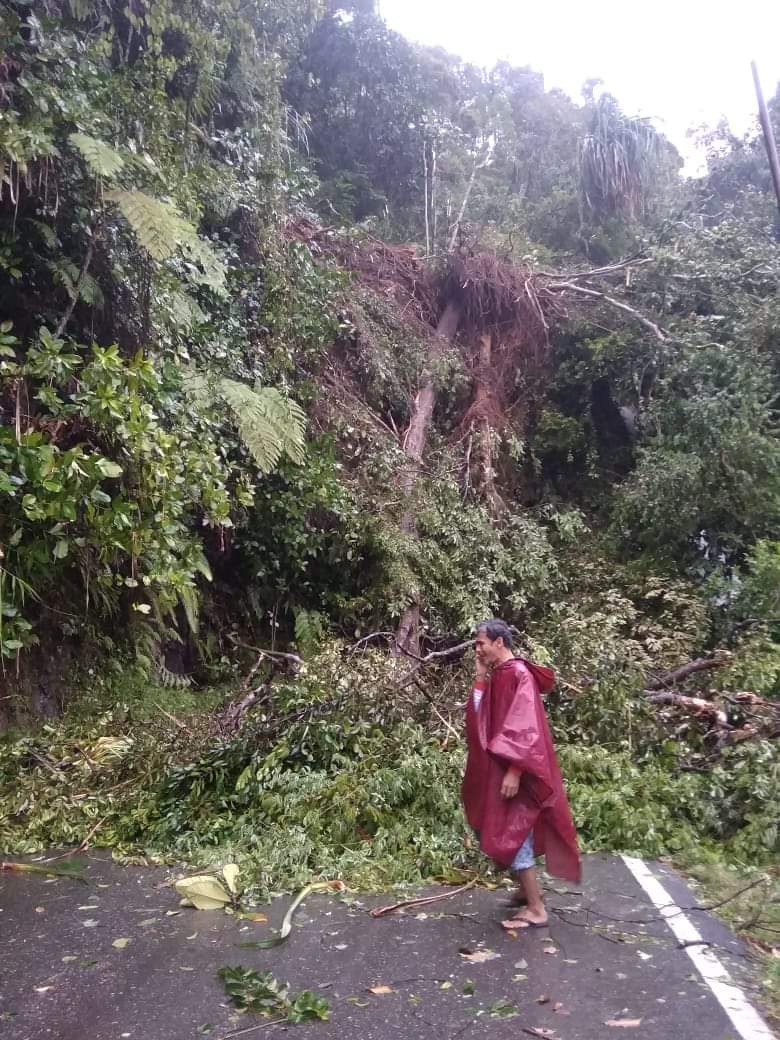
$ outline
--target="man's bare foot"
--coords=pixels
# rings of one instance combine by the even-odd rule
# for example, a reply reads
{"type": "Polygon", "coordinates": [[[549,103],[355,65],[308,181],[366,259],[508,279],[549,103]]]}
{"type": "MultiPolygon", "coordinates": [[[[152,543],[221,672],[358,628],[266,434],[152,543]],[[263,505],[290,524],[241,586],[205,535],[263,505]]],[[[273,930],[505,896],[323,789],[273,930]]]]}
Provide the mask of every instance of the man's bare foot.
{"type": "Polygon", "coordinates": [[[501,922],[503,928],[510,930],[519,930],[531,928],[542,928],[548,926],[548,917],[544,911],[533,911],[527,908],[520,911],[512,917],[501,922]]]}

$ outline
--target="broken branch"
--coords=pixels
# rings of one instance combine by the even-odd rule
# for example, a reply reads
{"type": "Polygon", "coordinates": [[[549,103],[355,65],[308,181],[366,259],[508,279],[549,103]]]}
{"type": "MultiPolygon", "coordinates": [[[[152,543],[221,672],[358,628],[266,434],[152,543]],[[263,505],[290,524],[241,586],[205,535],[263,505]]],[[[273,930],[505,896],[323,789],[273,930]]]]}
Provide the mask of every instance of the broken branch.
{"type": "Polygon", "coordinates": [[[650,691],[660,690],[667,687],[676,685],[691,675],[702,671],[724,666],[729,663],[730,655],[722,651],[720,655],[710,658],[699,658],[668,673],[659,679],[648,684],[646,689],[650,691]]]}
{"type": "Polygon", "coordinates": [[[413,678],[423,665],[429,663],[434,660],[452,656],[474,645],[475,639],[470,639],[446,650],[433,652],[429,653],[423,657],[419,657],[404,647],[403,652],[417,660],[417,664],[396,683],[396,686],[406,686],[413,678]]]}
{"type": "Polygon", "coordinates": [[[449,892],[443,893],[433,896],[419,898],[401,901],[397,903],[377,908],[371,911],[371,916],[377,918],[386,914],[411,906],[419,906],[426,905],[446,899],[450,898],[465,891],[475,887],[480,878],[474,878],[472,881],[449,892]]]}
{"type": "Polygon", "coordinates": [[[684,708],[700,715],[705,715],[711,718],[721,727],[730,728],[726,712],[713,703],[702,698],[687,696],[672,691],[656,692],[645,690],[649,702],[655,704],[666,704],[684,708]]]}
{"type": "Polygon", "coordinates": [[[665,332],[661,330],[659,326],[630,306],[602,292],[579,285],[571,281],[561,282],[549,287],[552,290],[567,290],[589,297],[599,299],[613,307],[629,315],[654,334],[654,336],[662,342],[666,342],[668,338],[665,332]]]}

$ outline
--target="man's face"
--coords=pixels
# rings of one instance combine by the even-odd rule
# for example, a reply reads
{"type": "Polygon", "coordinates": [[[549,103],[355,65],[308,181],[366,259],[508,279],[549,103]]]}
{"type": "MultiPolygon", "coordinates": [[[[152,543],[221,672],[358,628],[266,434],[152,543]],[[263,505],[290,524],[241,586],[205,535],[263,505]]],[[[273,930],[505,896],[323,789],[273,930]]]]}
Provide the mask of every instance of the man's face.
{"type": "Polygon", "coordinates": [[[486,631],[481,629],[478,633],[476,639],[475,651],[478,659],[484,666],[489,667],[496,663],[499,659],[504,647],[503,641],[500,637],[495,640],[491,640],[488,636],[486,631]]]}

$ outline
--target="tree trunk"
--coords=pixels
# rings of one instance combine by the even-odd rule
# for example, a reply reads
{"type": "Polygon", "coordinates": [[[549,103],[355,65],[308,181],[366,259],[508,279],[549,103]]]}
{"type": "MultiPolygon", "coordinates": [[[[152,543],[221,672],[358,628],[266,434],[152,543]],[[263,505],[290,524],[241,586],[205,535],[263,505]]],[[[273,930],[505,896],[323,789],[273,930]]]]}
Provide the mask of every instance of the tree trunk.
{"type": "Polygon", "coordinates": [[[493,429],[490,422],[489,410],[487,406],[490,395],[488,382],[492,363],[492,335],[487,333],[480,336],[479,367],[477,374],[475,399],[476,421],[478,438],[479,470],[479,486],[492,516],[496,519],[505,512],[505,505],[495,486],[495,471],[493,467],[493,429]]]}
{"type": "MultiPolygon", "coordinates": [[[[406,460],[399,481],[401,492],[407,503],[400,524],[402,533],[413,536],[416,532],[416,511],[412,500],[416,489],[426,444],[429,425],[435,402],[435,390],[432,372],[433,365],[440,357],[446,345],[450,343],[457,332],[461,316],[460,308],[453,302],[449,302],[445,308],[438,322],[435,335],[431,341],[423,381],[414,403],[410,422],[403,444],[406,460]]],[[[396,643],[399,648],[419,654],[420,597],[415,596],[403,612],[396,634],[396,643]]]]}
{"type": "Polygon", "coordinates": [[[428,143],[426,138],[423,139],[423,161],[424,183],[424,214],[426,245],[426,256],[430,256],[431,250],[430,217],[429,206],[429,180],[428,157],[428,143]]]}
{"type": "Polygon", "coordinates": [[[431,178],[430,203],[432,218],[432,253],[437,253],[437,168],[436,140],[434,136],[431,142],[431,178]]]}
{"type": "Polygon", "coordinates": [[[464,195],[458,215],[453,227],[448,249],[449,254],[453,252],[457,242],[459,231],[465,215],[476,178],[477,172],[489,164],[492,158],[494,147],[494,141],[491,137],[487,143],[485,155],[481,162],[475,158],[474,164],[464,195]]]}

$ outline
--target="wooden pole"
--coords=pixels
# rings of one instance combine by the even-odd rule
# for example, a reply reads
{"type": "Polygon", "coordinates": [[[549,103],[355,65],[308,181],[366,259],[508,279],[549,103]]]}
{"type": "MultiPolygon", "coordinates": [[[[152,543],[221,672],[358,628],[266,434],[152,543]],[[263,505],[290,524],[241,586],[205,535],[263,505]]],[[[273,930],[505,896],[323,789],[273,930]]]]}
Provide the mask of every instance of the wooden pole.
{"type": "Polygon", "coordinates": [[[761,86],[756,62],[752,61],[751,66],[755,89],[758,102],[760,119],[763,131],[765,144],[779,211],[780,209],[780,164],[772,126],[761,86]]]}

